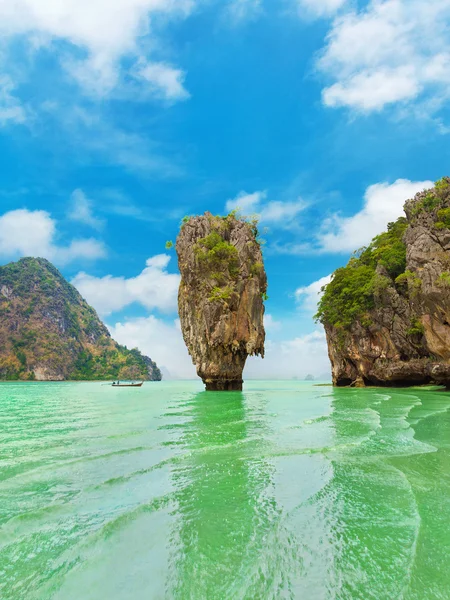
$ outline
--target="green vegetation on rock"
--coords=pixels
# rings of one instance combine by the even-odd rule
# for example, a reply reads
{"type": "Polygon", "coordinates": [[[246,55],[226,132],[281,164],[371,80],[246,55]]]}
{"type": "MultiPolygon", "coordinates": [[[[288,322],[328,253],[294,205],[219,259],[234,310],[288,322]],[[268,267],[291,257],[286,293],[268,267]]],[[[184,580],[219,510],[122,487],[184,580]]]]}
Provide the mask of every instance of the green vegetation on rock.
{"type": "Polygon", "coordinates": [[[421,336],[423,335],[425,330],[423,325],[418,318],[413,318],[411,321],[411,326],[406,330],[406,334],[409,336],[421,336]]]}
{"type": "Polygon", "coordinates": [[[444,208],[439,210],[438,209],[437,216],[438,220],[435,224],[435,225],[438,229],[442,229],[446,228],[450,229],[450,208],[444,208]]]}
{"type": "Polygon", "coordinates": [[[233,289],[230,286],[220,287],[217,286],[212,289],[208,299],[211,301],[225,301],[230,300],[233,293],[233,289]]]}
{"type": "MultiPolygon", "coordinates": [[[[230,238],[230,233],[238,222],[244,223],[250,228],[253,240],[247,242],[249,246],[249,254],[251,254],[251,246],[259,246],[264,243],[259,234],[257,216],[242,217],[237,210],[233,210],[227,215],[223,216],[206,213],[209,224],[210,232],[204,237],[197,240],[193,247],[194,253],[204,275],[202,285],[205,289],[209,302],[229,302],[236,291],[236,283],[242,273],[238,249],[230,238]]],[[[246,265],[244,271],[247,270],[248,276],[258,278],[264,276],[264,267],[262,262],[258,261],[250,265],[246,265]]],[[[185,216],[182,221],[181,228],[188,224],[193,217],[185,216]]],[[[265,292],[262,299],[267,300],[265,292]]]]}
{"type": "Polygon", "coordinates": [[[437,280],[437,284],[442,287],[450,287],[450,272],[446,271],[440,274],[437,280]]]}
{"type": "MultiPolygon", "coordinates": [[[[403,217],[388,225],[387,231],[375,237],[369,246],[358,251],[350,260],[346,266],[336,270],[330,283],[326,287],[319,303],[316,319],[325,325],[329,325],[344,330],[348,329],[357,321],[367,324],[368,314],[375,305],[375,297],[394,284],[399,293],[413,298],[420,292],[423,280],[415,273],[406,269],[406,247],[403,239],[408,225],[407,219],[403,217]]],[[[435,187],[418,194],[414,200],[406,203],[405,207],[412,222],[416,223],[419,218],[423,216],[428,224],[430,219],[437,229],[450,228],[450,208],[448,207],[450,194],[450,178],[445,177],[435,183],[435,187]]],[[[447,279],[446,273],[441,273],[436,284],[443,286],[450,285],[450,274],[447,279]]],[[[410,332],[418,333],[419,328],[416,324],[411,327],[410,332]]]]}
{"type": "Polygon", "coordinates": [[[363,319],[374,306],[374,293],[386,288],[390,281],[387,276],[376,274],[377,267],[382,266],[393,280],[406,271],[406,247],[403,241],[403,236],[407,227],[407,221],[403,217],[388,225],[388,231],[375,237],[369,246],[360,250],[357,254],[353,256],[345,267],[340,268],[335,271],[332,281],[326,286],[318,307],[318,311],[315,318],[322,323],[345,329],[349,328],[355,321],[363,319]]]}
{"type": "Polygon", "coordinates": [[[75,288],[64,279],[54,266],[44,259],[24,258],[17,262],[0,267],[0,379],[18,380],[49,379],[101,380],[106,379],[161,379],[161,374],[155,363],[135,349],[130,350],[114,341],[92,307],[87,304],[75,288]]]}
{"type": "Polygon", "coordinates": [[[439,206],[440,202],[440,198],[434,192],[430,190],[421,201],[416,203],[411,213],[413,217],[417,217],[420,213],[424,212],[431,212],[439,206]]]}
{"type": "Polygon", "coordinates": [[[410,296],[416,295],[420,290],[422,285],[422,281],[420,277],[415,273],[407,269],[405,272],[396,277],[395,282],[398,290],[404,293],[409,292],[410,296]]]}
{"type": "Polygon", "coordinates": [[[421,214],[426,213],[434,216],[435,227],[439,229],[450,228],[450,210],[448,207],[448,202],[450,194],[450,178],[444,177],[436,182],[434,188],[427,190],[421,194],[419,199],[414,202],[410,209],[410,213],[413,220],[418,218],[421,214]]]}
{"type": "Polygon", "coordinates": [[[194,248],[197,257],[204,267],[210,271],[217,271],[223,273],[227,271],[231,277],[236,277],[239,273],[239,260],[237,248],[229,242],[224,239],[216,230],[207,236],[198,240],[194,248]]]}

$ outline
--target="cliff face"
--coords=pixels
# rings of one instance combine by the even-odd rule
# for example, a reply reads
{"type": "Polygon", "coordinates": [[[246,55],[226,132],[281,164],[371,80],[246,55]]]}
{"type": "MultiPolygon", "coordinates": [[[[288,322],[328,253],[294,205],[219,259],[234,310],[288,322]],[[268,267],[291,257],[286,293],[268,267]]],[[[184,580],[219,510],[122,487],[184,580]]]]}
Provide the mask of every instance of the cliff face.
{"type": "Polygon", "coordinates": [[[325,325],[334,385],[372,385],[403,386],[428,383],[438,383],[450,386],[450,178],[443,178],[433,189],[419,193],[405,204],[406,217],[389,226],[388,231],[374,239],[371,245],[345,267],[337,270],[319,305],[318,319],[325,325]]]}
{"type": "Polygon", "coordinates": [[[267,283],[260,246],[257,240],[256,225],[237,218],[232,213],[227,217],[217,217],[205,212],[205,215],[192,218],[182,225],[176,244],[181,280],[178,297],[179,313],[184,339],[198,374],[203,379],[207,390],[242,390],[242,372],[248,355],[264,355],[264,345],[265,333],[263,325],[264,305],[267,283]]]}
{"type": "Polygon", "coordinates": [[[37,258],[24,258],[17,262],[0,267],[0,379],[62,380],[73,379],[132,379],[161,380],[161,375],[156,364],[137,350],[129,350],[114,341],[94,310],[84,300],[75,288],[64,279],[54,266],[45,259],[37,258]]]}

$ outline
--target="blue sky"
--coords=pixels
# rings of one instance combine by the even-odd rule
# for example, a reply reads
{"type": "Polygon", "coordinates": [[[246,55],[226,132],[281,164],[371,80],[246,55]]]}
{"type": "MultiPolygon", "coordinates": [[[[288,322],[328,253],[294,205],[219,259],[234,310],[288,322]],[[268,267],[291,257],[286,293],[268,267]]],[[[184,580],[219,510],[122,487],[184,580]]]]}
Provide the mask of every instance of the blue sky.
{"type": "Polygon", "coordinates": [[[266,228],[265,264],[269,279],[266,359],[249,361],[246,376],[303,377],[309,372],[319,375],[329,370],[323,333],[312,321],[318,291],[330,273],[402,212],[402,202],[448,172],[450,64],[450,0],[383,0],[362,2],[347,0],[81,0],[0,0],[0,172],[0,259],[3,264],[24,255],[45,256],[54,262],[101,314],[117,340],[140,348],[179,378],[194,375],[176,321],[177,270],[175,253],[165,251],[165,240],[175,239],[181,217],[209,210],[219,214],[234,206],[261,216],[261,226],[266,228]]]}

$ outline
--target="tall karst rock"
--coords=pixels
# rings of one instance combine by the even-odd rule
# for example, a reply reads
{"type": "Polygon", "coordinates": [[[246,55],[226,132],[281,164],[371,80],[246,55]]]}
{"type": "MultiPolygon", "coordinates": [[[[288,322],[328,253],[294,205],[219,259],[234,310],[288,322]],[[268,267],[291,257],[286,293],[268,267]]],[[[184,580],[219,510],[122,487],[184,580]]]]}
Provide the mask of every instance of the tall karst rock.
{"type": "Polygon", "coordinates": [[[388,226],[388,231],[376,237],[369,246],[351,259],[347,266],[336,271],[319,304],[318,318],[325,325],[334,384],[339,386],[350,385],[369,385],[402,386],[429,383],[450,384],[450,178],[442,178],[432,189],[419,193],[405,204],[405,216],[388,226]]]}
{"type": "Polygon", "coordinates": [[[161,374],[156,364],[137,349],[130,350],[114,341],[93,308],[89,306],[76,289],[66,281],[54,266],[43,258],[24,258],[16,262],[0,267],[0,379],[63,380],[141,379],[150,380],[161,380],[161,374]]]}
{"type": "Polygon", "coordinates": [[[264,355],[265,330],[263,325],[264,301],[266,296],[267,282],[256,224],[236,217],[233,213],[225,217],[217,217],[207,212],[203,215],[186,219],[181,228],[176,244],[181,280],[178,298],[179,312],[184,340],[197,370],[208,390],[242,390],[242,374],[248,355],[264,355]]]}

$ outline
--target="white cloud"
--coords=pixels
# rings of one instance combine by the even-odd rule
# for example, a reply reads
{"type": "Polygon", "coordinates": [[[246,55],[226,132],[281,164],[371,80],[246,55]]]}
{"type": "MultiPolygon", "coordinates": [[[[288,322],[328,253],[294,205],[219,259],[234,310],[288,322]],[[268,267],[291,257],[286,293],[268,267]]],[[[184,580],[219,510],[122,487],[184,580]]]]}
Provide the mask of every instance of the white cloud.
{"type": "Polygon", "coordinates": [[[11,38],[16,35],[28,35],[31,46],[34,39],[39,38],[41,46],[45,41],[48,45],[54,40],[62,40],[69,44],[61,55],[62,62],[73,76],[92,92],[106,93],[112,90],[120,79],[120,60],[125,57],[136,57],[140,54],[139,41],[151,31],[152,21],[159,16],[186,16],[195,5],[195,0],[0,0],[0,32],[4,38],[11,38]],[[78,58],[80,51],[84,52],[85,58],[78,58]],[[77,49],[75,53],[70,52],[70,46],[77,49]]]}
{"type": "Polygon", "coordinates": [[[301,212],[306,208],[306,203],[301,200],[293,202],[287,202],[275,201],[269,202],[261,207],[261,221],[274,224],[285,224],[291,221],[301,212]]]}
{"type": "Polygon", "coordinates": [[[323,91],[323,101],[325,105],[332,107],[346,106],[365,111],[381,110],[385,105],[414,98],[421,92],[418,81],[409,67],[401,67],[396,69],[387,69],[376,71],[368,71],[359,73],[349,78],[343,83],[337,83],[323,91]]]}
{"type": "MultiPolygon", "coordinates": [[[[302,379],[311,374],[316,377],[322,377],[327,373],[327,379],[331,379],[327,345],[324,329],[320,325],[313,331],[296,337],[292,339],[284,339],[275,341],[271,339],[274,333],[283,329],[289,332],[289,324],[281,321],[275,321],[269,313],[264,319],[267,336],[265,347],[265,358],[248,357],[244,373],[244,378],[255,379],[291,379],[295,377],[302,379]]],[[[299,312],[308,322],[317,309],[317,304],[322,294],[321,288],[331,282],[331,275],[321,278],[307,286],[299,287],[294,294],[298,304],[299,312]]]]}
{"type": "Polygon", "coordinates": [[[259,191],[249,194],[243,191],[242,191],[233,199],[229,199],[226,203],[226,212],[229,212],[233,210],[239,210],[244,213],[247,214],[251,212],[255,212],[259,207],[261,203],[265,200],[267,196],[267,192],[263,191],[259,191]]]}
{"type": "Polygon", "coordinates": [[[55,241],[57,236],[56,222],[47,211],[31,211],[24,209],[18,209],[6,213],[0,216],[0,256],[10,258],[25,256],[31,256],[44,257],[61,265],[77,259],[95,259],[106,256],[106,251],[102,243],[93,239],[86,239],[74,240],[67,246],[57,245],[55,241]]]}
{"type": "Polygon", "coordinates": [[[264,325],[266,333],[274,332],[279,330],[281,327],[281,322],[274,319],[272,315],[266,313],[264,316],[264,325]]]}
{"type": "Polygon", "coordinates": [[[294,377],[304,378],[307,374],[311,374],[317,377],[330,372],[330,365],[328,357],[326,340],[324,331],[319,329],[311,333],[289,340],[278,342],[266,341],[266,351],[264,359],[254,357],[248,358],[244,373],[244,379],[290,379],[294,377]]]}
{"type": "Polygon", "coordinates": [[[327,44],[318,63],[318,69],[336,81],[323,91],[323,102],[329,106],[346,106],[364,112],[379,110],[390,104],[409,102],[432,97],[439,100],[438,105],[450,95],[449,46],[450,36],[447,24],[450,17],[450,0],[373,0],[361,10],[351,10],[335,19],[327,38],[327,44]]]}
{"type": "Polygon", "coordinates": [[[231,199],[226,202],[225,210],[228,212],[232,210],[238,209],[244,214],[253,213],[259,215],[261,223],[271,224],[275,226],[280,225],[284,227],[289,226],[298,215],[301,212],[306,208],[306,204],[301,198],[293,202],[267,201],[267,191],[257,191],[250,194],[246,192],[242,191],[233,199],[231,199]]]}
{"type": "Polygon", "coordinates": [[[302,309],[310,313],[315,314],[319,300],[323,294],[322,289],[325,286],[331,281],[331,275],[323,277],[309,285],[298,288],[295,292],[295,297],[302,309]]]}
{"type": "MultiPolygon", "coordinates": [[[[132,319],[109,326],[110,333],[116,341],[129,347],[137,347],[145,354],[151,357],[158,365],[168,370],[171,376],[177,379],[197,379],[195,368],[185,346],[182,336],[179,321],[166,322],[151,315],[146,317],[132,319]]],[[[304,378],[309,373],[319,376],[330,371],[325,335],[322,330],[317,330],[312,333],[289,340],[278,342],[266,341],[266,355],[264,359],[249,357],[244,370],[244,379],[290,379],[294,377],[304,378]]]]}
{"type": "Polygon", "coordinates": [[[167,312],[176,311],[178,286],[180,279],[179,275],[168,273],[166,269],[170,261],[170,255],[162,254],[148,259],[144,270],[138,275],[132,278],[116,277],[109,275],[100,278],[81,272],[72,280],[72,284],[79,290],[82,295],[97,311],[101,315],[107,315],[120,310],[133,303],[138,303],[150,310],[157,309],[167,312]]]}
{"type": "Polygon", "coordinates": [[[347,4],[347,0],[297,0],[298,8],[301,16],[305,11],[307,15],[311,15],[319,17],[329,16],[335,13],[343,6],[347,4]]]}
{"type": "Polygon", "coordinates": [[[260,13],[262,6],[262,0],[231,0],[227,6],[226,11],[229,18],[235,23],[240,23],[248,20],[253,18],[260,13]]]}
{"type": "Polygon", "coordinates": [[[181,100],[189,98],[189,94],[184,86],[185,73],[181,70],[164,63],[148,63],[136,70],[136,75],[147,83],[151,91],[167,100],[181,100]]]}
{"type": "Polygon", "coordinates": [[[24,109],[20,102],[13,94],[15,87],[10,77],[3,75],[0,78],[0,126],[10,123],[24,123],[26,120],[26,114],[24,109]]]}
{"type": "Polygon", "coordinates": [[[121,322],[109,327],[111,334],[115,340],[131,348],[137,347],[145,354],[149,356],[161,367],[167,369],[172,377],[179,379],[191,379],[197,377],[195,368],[185,346],[178,320],[168,323],[151,315],[146,317],[131,319],[121,323],[121,322]]]}
{"type": "Polygon", "coordinates": [[[87,225],[98,230],[102,229],[104,225],[104,220],[97,217],[93,214],[92,206],[92,202],[89,200],[81,189],[75,189],[71,196],[72,206],[68,215],[70,219],[87,225]]]}
{"type": "MultiPolygon", "coordinates": [[[[244,373],[244,379],[291,379],[295,377],[301,379],[310,373],[316,377],[322,377],[327,373],[327,379],[331,379],[327,345],[324,329],[320,325],[313,331],[290,339],[272,340],[275,333],[281,330],[290,331],[289,323],[281,321],[275,321],[271,315],[266,314],[264,320],[267,336],[265,347],[265,358],[253,357],[248,357],[244,373]]],[[[307,286],[296,289],[295,296],[301,316],[305,318],[306,322],[312,321],[312,316],[316,311],[318,302],[322,294],[321,288],[330,282],[332,276],[325,276],[307,286]]]]}
{"type": "Polygon", "coordinates": [[[93,238],[85,239],[73,240],[68,247],[60,246],[52,246],[50,255],[55,262],[63,264],[79,259],[83,259],[94,260],[100,258],[105,258],[107,253],[103,243],[93,238]]]}
{"type": "Polygon", "coordinates": [[[369,243],[373,237],[385,230],[388,223],[395,220],[403,214],[403,206],[406,200],[413,197],[418,192],[433,186],[433,182],[429,181],[414,182],[400,178],[392,184],[384,183],[378,183],[367,188],[364,199],[364,206],[362,210],[351,217],[344,218],[336,215],[326,222],[323,230],[318,237],[319,245],[323,251],[332,252],[351,252],[369,243]]]}

